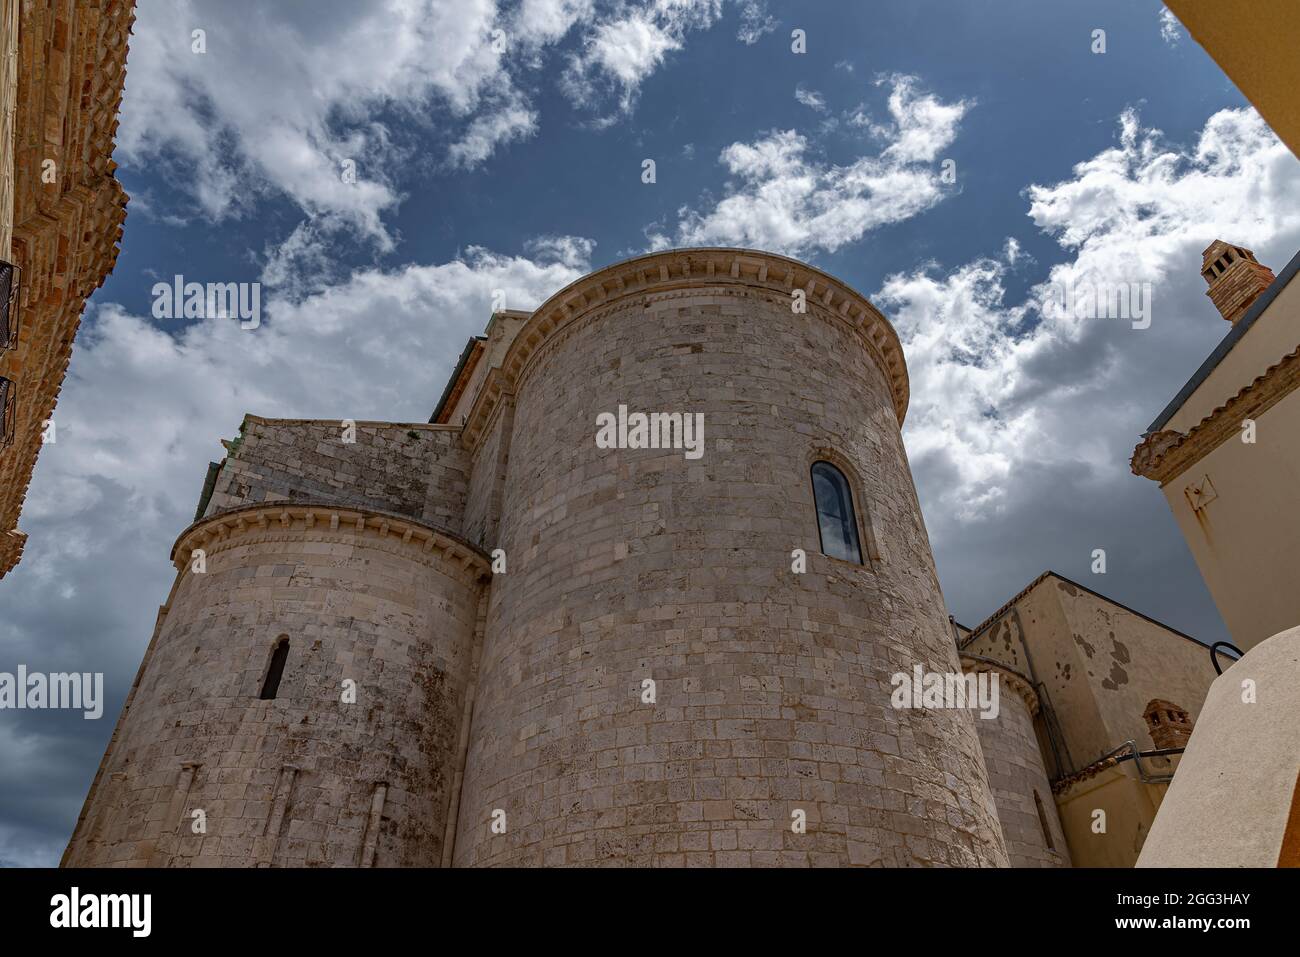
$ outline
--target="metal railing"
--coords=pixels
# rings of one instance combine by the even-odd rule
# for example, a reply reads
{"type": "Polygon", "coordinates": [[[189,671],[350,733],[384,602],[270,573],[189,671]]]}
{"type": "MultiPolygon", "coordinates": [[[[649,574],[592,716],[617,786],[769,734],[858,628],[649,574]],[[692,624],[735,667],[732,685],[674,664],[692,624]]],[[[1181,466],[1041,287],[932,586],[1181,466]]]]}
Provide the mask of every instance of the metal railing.
{"type": "Polygon", "coordinates": [[[1219,658],[1219,648],[1226,648],[1236,655],[1234,661],[1239,659],[1243,656],[1243,652],[1233,644],[1227,641],[1217,641],[1210,648],[1210,657],[1217,674],[1222,675],[1223,671],[1220,665],[1219,658]]]}

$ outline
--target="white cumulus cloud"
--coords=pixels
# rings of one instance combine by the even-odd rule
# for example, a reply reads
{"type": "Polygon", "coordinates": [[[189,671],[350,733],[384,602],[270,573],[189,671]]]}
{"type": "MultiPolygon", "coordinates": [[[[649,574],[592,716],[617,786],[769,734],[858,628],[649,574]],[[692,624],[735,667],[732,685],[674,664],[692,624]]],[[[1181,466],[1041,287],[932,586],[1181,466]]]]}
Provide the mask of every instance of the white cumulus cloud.
{"type": "Polygon", "coordinates": [[[940,568],[953,608],[995,606],[997,596],[983,594],[992,554],[1016,558],[1026,580],[1049,565],[1081,564],[1094,547],[1107,547],[1128,574],[1107,581],[1107,594],[1147,582],[1146,603],[1173,567],[1191,563],[1155,484],[1129,474],[1128,459],[1142,432],[1229,329],[1206,298],[1199,271],[1201,250],[1217,237],[1253,248],[1261,260],[1279,270],[1300,246],[1300,164],[1250,108],[1213,114],[1190,147],[1171,145],[1130,111],[1120,118],[1116,145],[1076,165],[1067,179],[1026,189],[1027,217],[1067,254],[1022,296],[1009,300],[1005,289],[1034,265],[1012,239],[997,253],[943,272],[935,263],[888,277],[871,298],[893,319],[903,341],[912,387],[905,437],[936,551],[948,558],[940,568]],[[1042,307],[1066,288],[1081,289],[1145,283],[1150,295],[1149,329],[1122,318],[1085,318],[1042,307]]]}
{"type": "MultiPolygon", "coordinates": [[[[267,193],[287,196],[308,215],[351,227],[386,251],[394,245],[383,219],[403,198],[397,185],[416,152],[406,135],[411,129],[432,130],[445,142],[443,161],[455,168],[476,168],[504,146],[536,135],[542,119],[530,96],[538,78],[555,80],[583,110],[604,111],[611,96],[618,109],[595,120],[604,126],[631,112],[641,85],[695,31],[709,28],[722,16],[723,0],[658,0],[635,6],[616,0],[527,0],[512,5],[492,0],[389,0],[371,4],[342,0],[266,4],[202,3],[197,0],[141,0],[131,44],[118,145],[125,161],[163,171],[210,221],[245,216],[267,193]],[[356,176],[343,175],[348,162],[356,176]]],[[[177,222],[190,218],[190,210],[153,210],[154,216],[177,222]]],[[[744,17],[759,6],[748,0],[740,5],[744,17]]]]}
{"type": "Polygon", "coordinates": [[[880,151],[843,166],[817,160],[808,137],[795,130],[774,131],[750,143],[735,142],[722,151],[719,159],[733,177],[723,198],[704,210],[682,209],[675,234],[650,233],[651,246],[720,244],[749,246],[806,256],[819,250],[832,251],[861,239],[866,233],[883,225],[911,218],[938,203],[944,195],[936,159],[957,137],[960,121],[971,106],[970,101],[945,102],[921,89],[918,80],[909,76],[893,76],[884,81],[891,87],[887,106],[892,121],[878,130],[887,143],[880,151]]]}

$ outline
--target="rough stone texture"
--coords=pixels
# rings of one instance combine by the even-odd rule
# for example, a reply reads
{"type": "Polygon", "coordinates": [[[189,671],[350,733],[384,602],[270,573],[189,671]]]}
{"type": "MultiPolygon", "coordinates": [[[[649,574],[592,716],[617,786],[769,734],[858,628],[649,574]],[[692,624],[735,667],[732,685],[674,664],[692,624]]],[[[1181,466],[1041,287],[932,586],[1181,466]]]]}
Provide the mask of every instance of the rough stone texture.
{"type": "Polygon", "coordinates": [[[468,540],[490,551],[496,547],[496,539],[504,494],[509,445],[504,439],[513,425],[513,406],[506,405],[498,415],[475,452],[470,473],[470,489],[465,507],[463,532],[468,540]]]}
{"type": "MultiPolygon", "coordinates": [[[[1166,785],[1139,781],[1131,757],[1131,749],[1150,750],[1146,709],[1154,697],[1176,702],[1194,719],[1215,675],[1206,646],[1054,573],[1047,571],[963,639],[962,652],[991,658],[1030,679],[1042,704],[1034,726],[1047,777],[1055,784],[1056,812],[1064,831],[1072,866],[1133,866],[1163,796],[1166,785]],[[1106,809],[1109,830],[1100,836],[1092,831],[1092,810],[1106,809]],[[1101,776],[1130,741],[1129,760],[1122,771],[1101,776]]],[[[1153,776],[1172,772],[1172,761],[1150,757],[1141,760],[1153,776]]]]}
{"type": "Polygon", "coordinates": [[[510,560],[508,575],[494,579],[455,850],[458,865],[995,865],[1006,863],[970,712],[893,710],[888,677],[919,662],[930,670],[957,671],[956,655],[905,456],[890,385],[850,323],[811,301],[808,315],[793,314],[789,294],[720,278],[674,291],[622,295],[572,318],[535,351],[518,380],[500,540],[510,560]],[[820,556],[808,470],[822,456],[832,456],[852,473],[856,503],[890,559],[863,567],[820,556]],[[596,416],[623,403],[635,410],[704,413],[706,452],[698,462],[676,450],[601,450],[594,443],[596,416]],[[807,574],[790,572],[794,548],[808,551],[807,574]],[[645,678],[657,681],[657,704],[640,701],[645,678]],[[807,834],[792,833],[791,813],[807,811],[807,834]],[[507,833],[491,833],[491,814],[506,811],[507,833]]]}
{"type": "Polygon", "coordinates": [[[1038,710],[1037,696],[1021,678],[1002,669],[986,667],[963,658],[963,666],[969,672],[986,671],[999,677],[999,709],[996,717],[978,719],[976,725],[1010,864],[1015,867],[1057,867],[1070,865],[1069,853],[1033,723],[1033,717],[1038,710]]]}
{"type": "Polygon", "coordinates": [[[228,444],[232,450],[222,465],[205,516],[247,504],[278,501],[319,502],[358,506],[410,516],[457,534],[461,529],[469,468],[468,455],[459,442],[459,429],[438,425],[355,422],[355,443],[343,442],[344,428],[340,421],[265,419],[249,415],[242,424],[240,438],[228,444]]]}
{"type": "MultiPolygon", "coordinates": [[[[729,249],[645,256],[584,277],[531,314],[499,314],[432,425],[357,422],[357,443],[343,444],[338,421],[248,419],[219,471],[205,517],[183,533],[173,555],[180,573],[68,849],[69,864],[365,864],[738,866],[1132,864],[1165,785],[1124,780],[1115,746],[1147,735],[1143,709],[1156,697],[1196,715],[1212,672],[1204,646],[1049,572],[971,632],[947,618],[899,430],[909,394],[895,333],[867,301],[822,273],[779,256],[729,249]],[[894,709],[891,677],[914,670],[959,674],[958,646],[1017,676],[993,722],[961,709],[894,709]],[[705,451],[696,461],[679,449],[598,449],[595,417],[622,404],[632,412],[703,413],[705,451]],[[822,556],[808,469],[824,457],[850,479],[866,563],[847,563],[822,556]],[[276,701],[256,697],[277,636],[291,637],[290,665],[276,701]],[[1090,835],[1088,811],[1105,805],[1115,826],[1103,840],[1090,835]],[[359,680],[360,704],[339,704],[344,677],[359,680]],[[208,835],[189,835],[189,810],[207,811],[208,835]],[[487,551],[504,549],[506,572],[488,577],[487,551]],[[1073,774],[1057,815],[1049,782],[1073,774]],[[194,548],[206,551],[206,572],[190,568],[194,548]],[[806,834],[791,829],[793,811],[806,812],[806,834]],[[806,551],[807,571],[792,571],[794,550],[806,551]],[[797,291],[806,293],[807,313],[790,309],[797,291]],[[643,703],[644,679],[655,681],[655,701],[643,703]],[[1035,794],[1056,849],[1048,849],[1035,794]]],[[[1173,763],[1152,758],[1142,766],[1163,774],[1173,763]]]]}
{"type": "MultiPolygon", "coordinates": [[[[0,0],[0,259],[10,262],[10,251],[14,194],[14,176],[12,148],[17,96],[17,41],[19,17],[19,0],[0,0]]],[[[0,350],[6,346],[0,341],[0,350]]]]}
{"type": "Polygon", "coordinates": [[[438,865],[441,859],[479,614],[481,560],[462,548],[426,549],[427,529],[374,515],[360,532],[355,523],[360,514],[297,506],[284,520],[281,509],[246,509],[197,525],[177,547],[179,574],[63,862],[75,866],[211,866],[438,865]],[[258,698],[274,646],[281,634],[291,641],[279,694],[273,701],[258,698]],[[187,562],[194,545],[206,551],[206,572],[196,573],[187,562]],[[206,834],[191,832],[196,808],[206,814],[206,834]],[[343,702],[344,679],[356,681],[355,703],[343,702]]]}
{"type": "Polygon", "coordinates": [[[17,383],[14,444],[0,451],[0,578],[18,562],[26,539],[16,525],[41,444],[44,422],[52,417],[85,301],[114,267],[128,198],[114,175],[113,144],[124,78],[129,30],[134,18],[134,0],[24,0],[20,6],[12,157],[6,140],[0,141],[0,170],[13,168],[12,259],[22,270],[20,334],[16,350],[0,352],[0,375],[17,383]],[[41,179],[46,160],[54,161],[54,181],[41,179]]]}
{"type": "Polygon", "coordinates": [[[1050,710],[1062,730],[1058,768],[1053,766],[1057,756],[1049,756],[1048,771],[1054,779],[1079,771],[1130,739],[1145,746],[1150,739],[1144,714],[1151,699],[1159,697],[1179,703],[1194,719],[1215,675],[1206,646],[1049,571],[979,627],[962,650],[994,659],[1038,682],[1044,710],[1050,710]]]}

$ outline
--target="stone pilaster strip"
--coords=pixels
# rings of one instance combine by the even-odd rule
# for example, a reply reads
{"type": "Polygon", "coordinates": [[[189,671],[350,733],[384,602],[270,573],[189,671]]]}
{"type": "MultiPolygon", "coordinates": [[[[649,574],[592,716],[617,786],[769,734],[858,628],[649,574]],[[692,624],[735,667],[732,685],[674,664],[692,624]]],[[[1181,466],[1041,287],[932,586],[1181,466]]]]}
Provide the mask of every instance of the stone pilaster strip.
{"type": "Polygon", "coordinates": [[[387,793],[388,787],[386,783],[381,782],[376,784],[373,790],[371,805],[362,846],[358,866],[365,868],[373,867],[377,848],[378,834],[387,793]]]}

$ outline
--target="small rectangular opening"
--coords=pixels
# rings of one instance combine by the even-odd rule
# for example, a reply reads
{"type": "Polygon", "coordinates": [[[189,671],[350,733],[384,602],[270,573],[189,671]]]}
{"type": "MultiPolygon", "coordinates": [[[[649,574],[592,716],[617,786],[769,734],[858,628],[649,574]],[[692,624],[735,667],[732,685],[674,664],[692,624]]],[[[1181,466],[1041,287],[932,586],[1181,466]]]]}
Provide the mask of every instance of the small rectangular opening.
{"type": "Polygon", "coordinates": [[[1055,850],[1055,846],[1047,820],[1042,802],[1038,792],[1034,790],[1033,795],[1040,824],[1046,845],[1049,850],[1055,850]]]}
{"type": "Polygon", "coordinates": [[[278,640],[273,651],[267,672],[260,695],[261,700],[271,700],[276,698],[286,662],[289,648],[289,638],[282,635],[278,640]]]}

